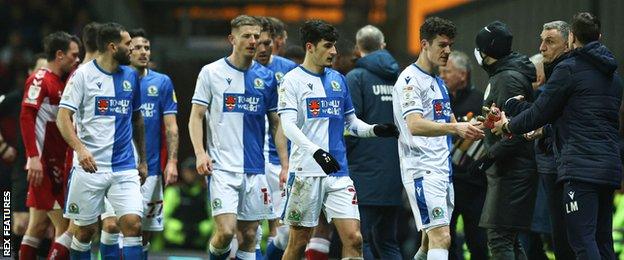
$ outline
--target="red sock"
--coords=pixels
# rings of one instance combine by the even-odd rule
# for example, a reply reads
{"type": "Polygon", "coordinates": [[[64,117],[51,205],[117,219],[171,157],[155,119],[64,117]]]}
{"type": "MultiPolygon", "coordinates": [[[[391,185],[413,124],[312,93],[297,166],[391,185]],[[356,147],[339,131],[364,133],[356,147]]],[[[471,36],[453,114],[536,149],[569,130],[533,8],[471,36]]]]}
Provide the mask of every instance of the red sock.
{"type": "Polygon", "coordinates": [[[57,242],[56,242],[51,246],[47,259],[50,260],[68,260],[70,259],[69,254],[69,248],[57,242]]]}
{"type": "Polygon", "coordinates": [[[328,253],[322,252],[312,249],[307,249],[305,252],[306,260],[328,260],[328,253]]]}
{"type": "Polygon", "coordinates": [[[22,260],[36,260],[37,258],[37,248],[34,247],[30,245],[22,243],[20,246],[19,253],[19,259],[22,260]]]}

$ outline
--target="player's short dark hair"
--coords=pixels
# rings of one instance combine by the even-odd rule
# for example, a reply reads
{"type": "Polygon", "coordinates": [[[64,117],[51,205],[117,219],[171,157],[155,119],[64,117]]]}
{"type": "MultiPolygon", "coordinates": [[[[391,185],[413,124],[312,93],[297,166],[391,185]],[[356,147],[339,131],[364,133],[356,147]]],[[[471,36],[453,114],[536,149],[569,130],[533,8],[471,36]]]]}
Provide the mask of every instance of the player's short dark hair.
{"type": "Polygon", "coordinates": [[[117,43],[121,41],[121,33],[127,30],[123,26],[117,23],[106,23],[101,25],[98,31],[97,36],[97,43],[98,51],[102,52],[106,52],[108,44],[112,42],[117,43]]]}
{"type": "Polygon", "coordinates": [[[583,44],[586,44],[595,41],[599,40],[600,36],[601,24],[600,20],[595,16],[587,12],[581,12],[574,15],[571,22],[571,30],[577,40],[583,44]]]}
{"type": "Polygon", "coordinates": [[[255,18],[251,16],[247,15],[239,15],[230,21],[231,30],[237,29],[243,26],[261,26],[260,22],[255,18]]]}
{"type": "Polygon", "coordinates": [[[267,17],[259,16],[254,17],[257,19],[261,26],[261,32],[265,32],[269,33],[269,37],[272,39],[275,38],[276,34],[275,28],[274,28],[272,23],[267,17]]]}
{"type": "Polygon", "coordinates": [[[301,46],[297,45],[288,45],[285,49],[284,54],[284,58],[286,58],[294,62],[296,62],[305,58],[305,51],[301,46]]]}
{"type": "Polygon", "coordinates": [[[284,32],[285,32],[287,28],[286,24],[279,19],[274,17],[267,17],[270,21],[275,31],[276,36],[284,37],[284,32]]]}
{"type": "Polygon", "coordinates": [[[428,17],[425,21],[420,28],[420,40],[424,39],[431,43],[436,36],[440,35],[444,35],[452,39],[455,39],[457,29],[453,22],[449,20],[443,18],[437,17],[428,17]]]}
{"type": "Polygon", "coordinates": [[[97,35],[99,28],[101,24],[96,22],[91,22],[84,27],[82,31],[82,41],[84,45],[86,53],[87,52],[92,52],[97,51],[97,35]]]}
{"type": "Polygon", "coordinates": [[[331,42],[335,42],[339,39],[339,34],[334,26],[321,20],[307,20],[299,30],[301,37],[302,46],[305,48],[306,43],[311,43],[315,45],[322,40],[325,40],[331,42]]]}
{"type": "Polygon", "coordinates": [[[148,38],[148,34],[146,32],[143,28],[136,28],[129,31],[129,34],[131,38],[139,37],[148,38]]]}
{"type": "Polygon", "coordinates": [[[56,52],[59,50],[64,53],[68,51],[70,43],[74,40],[71,35],[63,31],[57,31],[46,36],[43,41],[44,51],[47,61],[53,61],[56,57],[56,52]]]}

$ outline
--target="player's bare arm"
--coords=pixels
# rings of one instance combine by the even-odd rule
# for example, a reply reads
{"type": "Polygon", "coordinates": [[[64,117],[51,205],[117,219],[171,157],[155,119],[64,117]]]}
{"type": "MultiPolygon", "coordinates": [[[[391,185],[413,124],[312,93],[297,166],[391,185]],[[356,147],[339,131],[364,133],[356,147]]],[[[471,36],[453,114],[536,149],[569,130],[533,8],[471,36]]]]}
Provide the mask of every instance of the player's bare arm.
{"type": "Polygon", "coordinates": [[[196,159],[196,168],[197,172],[201,175],[210,175],[212,172],[212,160],[205,150],[203,142],[203,120],[206,113],[207,107],[195,104],[193,104],[191,110],[188,127],[191,141],[193,146],[196,159]]]}
{"type": "Polygon", "coordinates": [[[163,117],[166,135],[166,141],[168,156],[167,162],[164,173],[165,173],[165,184],[168,185],[177,182],[178,174],[177,166],[179,141],[178,127],[175,114],[168,114],[163,117]]]}
{"type": "Polygon", "coordinates": [[[139,174],[141,178],[141,183],[143,183],[147,176],[147,162],[145,140],[144,135],[145,137],[144,123],[142,115],[140,111],[135,111],[132,115],[133,135],[133,139],[135,143],[139,157],[139,163],[138,168],[139,174]]]}
{"type": "Polygon", "coordinates": [[[58,129],[66,143],[77,153],[79,164],[86,172],[93,173],[97,172],[97,167],[93,156],[80,141],[77,136],[71,119],[74,113],[74,112],[68,109],[61,107],[58,112],[56,122],[58,129]]]}
{"type": "Polygon", "coordinates": [[[268,115],[269,120],[269,124],[271,132],[274,138],[276,149],[280,161],[281,167],[279,178],[280,178],[280,187],[285,183],[288,176],[289,160],[288,148],[287,141],[288,140],[284,134],[283,130],[280,123],[280,118],[276,112],[270,112],[268,115]]]}
{"type": "Polygon", "coordinates": [[[460,136],[465,139],[476,140],[484,138],[484,132],[478,128],[476,124],[464,122],[465,123],[440,123],[428,120],[423,118],[422,114],[418,113],[413,113],[406,116],[407,125],[412,135],[425,136],[439,136],[451,134],[460,136]]]}

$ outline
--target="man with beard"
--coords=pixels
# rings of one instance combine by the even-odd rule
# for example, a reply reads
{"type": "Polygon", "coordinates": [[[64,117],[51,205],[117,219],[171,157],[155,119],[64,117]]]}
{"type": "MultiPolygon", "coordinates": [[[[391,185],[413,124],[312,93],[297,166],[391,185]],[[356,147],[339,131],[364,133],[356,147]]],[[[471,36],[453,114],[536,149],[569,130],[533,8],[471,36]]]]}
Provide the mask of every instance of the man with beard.
{"type": "MultiPolygon", "coordinates": [[[[494,259],[518,259],[527,258],[518,239],[518,233],[529,228],[532,220],[537,188],[537,176],[532,142],[527,140],[521,135],[501,138],[486,130],[485,146],[487,152],[470,167],[473,174],[481,174],[486,173],[487,183],[487,191],[480,222],[480,226],[486,229],[490,251],[494,259]]],[[[496,20],[483,28],[476,36],[476,43],[475,56],[478,62],[489,75],[489,82],[485,91],[484,106],[502,106],[508,98],[523,94],[528,99],[533,100],[532,82],[536,80],[536,71],[534,66],[526,56],[511,51],[513,37],[507,25],[496,20]]]]}
{"type": "Polygon", "coordinates": [[[290,226],[289,240],[283,259],[301,259],[312,234],[313,228],[318,224],[320,213],[324,212],[328,223],[335,225],[343,244],[342,257],[348,259],[361,259],[362,255],[360,227],[356,191],[350,178],[346,158],[346,149],[343,134],[345,130],[356,137],[395,137],[398,133],[394,124],[383,124],[369,125],[356,117],[344,76],[334,70],[329,68],[336,53],[337,30],[331,24],[318,20],[308,20],[300,29],[302,44],[305,48],[306,54],[303,64],[287,73],[279,89],[278,109],[284,133],[292,143],[292,147],[289,160],[289,175],[287,187],[287,200],[283,216],[284,223],[290,226]]]}
{"type": "Polygon", "coordinates": [[[411,207],[418,230],[422,232],[422,242],[414,259],[448,259],[448,250],[450,243],[450,231],[449,226],[454,205],[454,194],[450,153],[453,134],[465,139],[476,140],[484,137],[479,123],[460,122],[458,123],[451,109],[449,93],[442,79],[433,73],[437,67],[446,65],[456,33],[456,27],[451,21],[437,17],[432,17],[425,20],[420,29],[421,52],[417,60],[401,72],[394,86],[393,93],[393,108],[394,120],[399,125],[400,133],[398,145],[402,181],[411,207]]]}
{"type": "Polygon", "coordinates": [[[143,240],[143,252],[146,260],[150,244],[150,240],[153,232],[163,231],[163,188],[177,182],[178,174],[177,166],[178,144],[178,126],[176,121],[177,107],[177,101],[171,79],[167,75],[148,69],[151,58],[151,43],[143,29],[137,29],[130,32],[133,47],[130,58],[131,65],[139,74],[140,78],[141,110],[145,125],[145,132],[146,140],[151,140],[146,145],[148,168],[148,176],[141,188],[143,198],[144,216],[142,220],[143,240]],[[162,146],[166,146],[166,164],[163,172],[161,168],[161,161],[165,159],[161,157],[162,146]],[[165,144],[162,144],[161,135],[165,131],[165,144]]]}
{"type": "Polygon", "coordinates": [[[79,39],[64,32],[56,32],[47,36],[43,41],[47,62],[47,66],[36,71],[26,81],[20,117],[22,136],[27,156],[26,170],[28,171],[28,189],[26,205],[30,208],[29,213],[29,223],[21,244],[19,254],[20,259],[36,259],[36,251],[40,242],[46,236],[49,220],[54,225],[57,241],[54,246],[60,259],[69,259],[69,248],[72,237],[64,233],[68,227],[68,220],[63,218],[61,209],[64,205],[67,179],[67,172],[66,157],[69,148],[61,136],[55,123],[61,95],[65,87],[64,82],[65,78],[79,62],[79,39]]]}
{"type": "MultiPolygon", "coordinates": [[[[619,151],[618,118],[622,95],[622,81],[617,72],[617,62],[611,51],[599,41],[601,23],[593,14],[582,12],[573,16],[568,41],[568,48],[572,50],[555,67],[544,87],[544,91],[530,107],[508,121],[504,114],[493,130],[498,134],[505,133],[523,134],[549,123],[553,126],[553,148],[557,164],[557,182],[563,185],[562,200],[560,205],[565,211],[565,226],[571,247],[575,253],[577,259],[615,259],[612,234],[613,198],[615,189],[620,188],[622,177],[622,168],[619,151]]],[[[513,110],[521,104],[517,99],[510,99],[507,105],[513,110]]]]}
{"type": "MultiPolygon", "coordinates": [[[[266,136],[265,151],[266,155],[265,172],[266,177],[271,196],[271,201],[274,209],[273,216],[268,219],[269,229],[269,235],[267,241],[267,258],[272,259],[281,258],[287,242],[287,226],[280,226],[279,221],[285,202],[285,194],[280,183],[280,175],[288,175],[288,153],[283,154],[283,158],[279,156],[273,136],[268,130],[266,136]]],[[[257,48],[254,60],[266,67],[274,73],[277,84],[281,83],[285,74],[297,66],[295,63],[283,57],[272,54],[276,39],[275,25],[270,18],[264,17],[257,17],[262,27],[259,38],[257,42],[257,48]]],[[[261,227],[258,231],[256,248],[257,252],[260,250],[261,234],[261,227]]],[[[279,128],[276,133],[283,136],[283,132],[279,128]]],[[[287,141],[284,136],[280,140],[287,141]]],[[[285,142],[282,146],[288,146],[285,142]]]]}
{"type": "Polygon", "coordinates": [[[71,244],[71,259],[90,259],[91,239],[97,228],[99,215],[104,212],[104,196],[108,198],[119,219],[119,226],[124,236],[122,254],[124,259],[142,259],[141,219],[143,212],[143,203],[140,194],[140,186],[147,174],[147,167],[143,120],[140,110],[141,105],[138,73],[126,65],[130,62],[131,39],[127,31],[120,24],[108,23],[102,25],[98,31],[97,44],[100,55],[91,62],[80,66],[68,81],[60,103],[57,124],[64,139],[75,151],[65,208],[65,217],[73,220],[77,230],[71,244]],[[139,157],[137,161],[133,151],[133,142],[139,157]],[[72,118],[75,114],[76,132],[72,123],[72,118]]]}
{"type": "MultiPolygon", "coordinates": [[[[265,174],[265,160],[263,151],[265,134],[265,117],[268,117],[271,131],[275,138],[281,137],[275,134],[280,125],[276,111],[277,104],[276,81],[273,72],[253,60],[261,30],[261,26],[257,19],[246,15],[239,15],[231,21],[231,34],[227,37],[233,48],[231,55],[204,66],[199,73],[193,97],[189,123],[189,130],[197,161],[196,166],[199,174],[207,175],[212,213],[216,223],[216,231],[209,244],[210,259],[226,259],[231,251],[230,242],[237,231],[241,234],[238,251],[235,256],[240,259],[256,259],[255,244],[257,230],[260,220],[273,218],[273,208],[265,174]],[[204,147],[204,134],[203,121],[205,117],[208,122],[206,131],[208,143],[208,153],[204,147]]],[[[278,154],[286,153],[286,147],[281,146],[286,140],[276,140],[278,154]]]]}

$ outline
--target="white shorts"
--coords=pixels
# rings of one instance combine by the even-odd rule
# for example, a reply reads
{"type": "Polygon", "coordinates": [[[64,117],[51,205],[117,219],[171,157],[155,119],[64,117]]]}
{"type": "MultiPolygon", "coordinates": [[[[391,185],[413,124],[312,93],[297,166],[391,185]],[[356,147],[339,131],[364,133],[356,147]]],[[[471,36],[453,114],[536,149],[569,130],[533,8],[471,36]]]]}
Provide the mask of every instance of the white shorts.
{"type": "Polygon", "coordinates": [[[229,172],[227,171],[215,170],[207,179],[209,190],[209,199],[211,204],[212,216],[229,213],[236,214],[238,220],[249,221],[268,219],[273,215],[273,207],[271,201],[270,193],[266,179],[265,174],[246,174],[229,172]]]}
{"type": "Polygon", "coordinates": [[[443,174],[426,172],[416,179],[408,180],[404,179],[403,183],[414,217],[418,230],[423,230],[427,231],[432,228],[442,226],[449,226],[451,217],[454,206],[454,191],[452,183],[450,182],[448,174],[443,174]]]}
{"type": "Polygon", "coordinates": [[[337,177],[333,176],[320,177],[302,176],[297,176],[291,173],[288,179],[286,205],[281,217],[286,225],[313,227],[317,226],[321,210],[324,212],[328,223],[331,223],[332,219],[355,219],[359,220],[359,214],[356,191],[352,181],[348,176],[341,176],[337,177]]]}
{"type": "Polygon", "coordinates": [[[285,200],[286,194],[285,189],[280,189],[279,184],[279,176],[281,169],[281,165],[277,165],[270,163],[265,163],[265,173],[267,181],[271,196],[274,212],[273,216],[269,219],[279,219],[284,208],[285,204],[285,200]]]}
{"type": "Polygon", "coordinates": [[[121,217],[127,214],[143,215],[142,196],[140,196],[140,179],[137,170],[130,170],[115,172],[87,173],[80,167],[74,167],[71,173],[70,180],[68,184],[68,191],[66,204],[63,217],[74,220],[77,225],[82,226],[95,223],[100,215],[105,212],[105,206],[104,199],[107,196],[113,209],[117,216],[121,217]]]}
{"type": "Polygon", "coordinates": [[[144,215],[142,219],[142,230],[147,231],[163,231],[163,190],[162,175],[151,175],[146,178],[144,183],[141,187],[141,191],[143,198],[143,203],[144,215]]]}
{"type": "Polygon", "coordinates": [[[116,216],[115,212],[110,202],[106,196],[104,197],[105,211],[105,212],[100,215],[100,217],[102,220],[110,217],[116,217],[116,216]]]}

